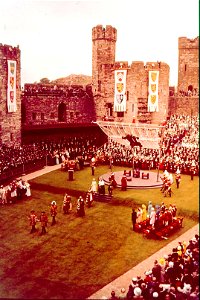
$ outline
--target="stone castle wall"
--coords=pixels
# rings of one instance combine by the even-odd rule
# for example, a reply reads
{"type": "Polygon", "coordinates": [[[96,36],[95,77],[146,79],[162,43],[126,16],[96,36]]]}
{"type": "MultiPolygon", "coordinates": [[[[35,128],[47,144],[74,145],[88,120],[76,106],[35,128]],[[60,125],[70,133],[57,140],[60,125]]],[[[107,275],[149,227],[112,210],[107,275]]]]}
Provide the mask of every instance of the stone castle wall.
{"type": "Polygon", "coordinates": [[[24,91],[20,92],[20,78],[21,74],[20,65],[20,48],[0,44],[0,142],[10,144],[21,142],[21,127],[40,125],[50,126],[62,124],[67,126],[71,124],[88,124],[99,119],[108,119],[113,121],[160,124],[171,114],[178,114],[197,115],[199,111],[198,100],[199,69],[198,62],[198,38],[192,40],[185,38],[179,38],[179,59],[178,92],[169,87],[169,77],[170,67],[164,62],[152,62],[132,61],[130,65],[127,61],[115,61],[115,56],[117,37],[117,30],[113,27],[109,25],[105,27],[98,25],[92,29],[92,81],[91,85],[84,86],[76,85],[59,85],[25,84],[24,91]],[[114,70],[127,69],[126,91],[127,101],[127,110],[123,113],[118,113],[113,111],[114,101],[114,70]],[[7,62],[9,59],[17,61],[17,111],[14,113],[8,113],[7,108],[7,79],[8,75],[7,62]],[[158,93],[159,99],[159,112],[148,112],[148,93],[149,71],[159,71],[159,89],[158,93]]]}
{"type": "Polygon", "coordinates": [[[20,87],[21,81],[20,50],[18,46],[14,47],[8,45],[4,45],[0,44],[0,144],[3,143],[10,145],[21,144],[21,101],[20,97],[21,91],[21,85],[20,87]],[[8,70],[7,61],[12,60],[16,61],[16,69],[17,67],[16,76],[16,96],[17,112],[8,112],[7,105],[7,86],[8,70]]]}
{"type": "Polygon", "coordinates": [[[163,62],[148,62],[145,66],[143,62],[132,62],[130,66],[129,66],[127,61],[115,61],[115,53],[117,38],[117,33],[116,29],[110,26],[103,27],[102,25],[99,25],[93,28],[92,43],[93,41],[93,59],[92,63],[93,69],[93,90],[95,106],[96,107],[97,119],[107,118],[112,117],[114,121],[132,122],[134,120],[135,122],[158,123],[164,120],[162,119],[167,117],[168,111],[169,75],[169,66],[163,62]],[[127,69],[127,81],[126,85],[127,97],[127,110],[122,114],[113,111],[114,97],[114,69],[127,69]],[[148,72],[154,70],[159,71],[159,112],[154,113],[150,113],[147,111],[148,97],[148,72]],[[112,116],[109,115],[112,110],[112,116]]]}
{"type": "Polygon", "coordinates": [[[84,86],[70,86],[48,85],[36,84],[38,85],[30,84],[26,84],[24,90],[22,97],[22,119],[23,125],[47,125],[59,123],[72,124],[74,123],[79,124],[86,123],[90,123],[95,120],[95,116],[93,100],[91,88],[90,86],[82,87],[84,86]]]}
{"type": "Polygon", "coordinates": [[[179,58],[178,79],[178,92],[188,92],[189,89],[194,91],[199,89],[199,37],[198,37],[194,39],[189,39],[185,37],[180,37],[178,41],[179,58]]]}
{"type": "Polygon", "coordinates": [[[170,98],[169,96],[169,115],[176,114],[193,116],[197,116],[199,113],[199,98],[198,96],[184,97],[175,96],[171,96],[170,98]]]}

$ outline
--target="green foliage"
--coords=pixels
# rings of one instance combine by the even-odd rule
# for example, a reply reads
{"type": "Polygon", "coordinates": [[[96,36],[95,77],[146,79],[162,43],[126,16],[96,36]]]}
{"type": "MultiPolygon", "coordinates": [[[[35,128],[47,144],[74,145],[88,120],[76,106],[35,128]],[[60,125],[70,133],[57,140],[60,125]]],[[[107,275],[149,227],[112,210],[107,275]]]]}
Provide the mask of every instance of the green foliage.
{"type": "MultiPolygon", "coordinates": [[[[157,251],[175,238],[182,234],[198,222],[198,177],[192,182],[189,176],[183,176],[179,191],[173,186],[174,195],[170,198],[164,198],[159,189],[149,190],[129,190],[123,193],[118,189],[114,190],[113,202],[109,203],[94,203],[93,207],[87,208],[85,217],[79,219],[76,214],[76,201],[78,196],[82,194],[84,196],[90,186],[93,177],[90,168],[75,172],[75,181],[68,181],[68,174],[59,170],[44,175],[30,181],[32,192],[31,199],[1,207],[0,215],[1,225],[0,270],[1,277],[0,298],[41,299],[84,299],[133,267],[143,260],[157,251]],[[167,240],[157,241],[145,239],[141,234],[132,231],[131,216],[131,207],[137,207],[144,203],[147,204],[150,199],[155,205],[163,201],[168,205],[172,202],[178,206],[178,215],[184,216],[183,227],[167,240]],[[41,227],[38,222],[37,227],[38,231],[31,236],[28,218],[31,209],[35,210],[38,216],[43,209],[48,213],[49,221],[47,229],[48,233],[44,236],[40,236],[41,227]],[[67,191],[72,197],[73,208],[69,215],[63,215],[62,208],[63,195],[67,191]],[[58,206],[57,225],[51,226],[51,217],[49,212],[50,204],[54,199],[58,206]]],[[[96,180],[103,173],[109,172],[108,166],[95,169],[95,176],[96,180]]]]}
{"type": "Polygon", "coordinates": [[[42,78],[41,80],[40,78],[40,83],[43,84],[49,84],[50,82],[51,81],[47,78],[42,78]]]}

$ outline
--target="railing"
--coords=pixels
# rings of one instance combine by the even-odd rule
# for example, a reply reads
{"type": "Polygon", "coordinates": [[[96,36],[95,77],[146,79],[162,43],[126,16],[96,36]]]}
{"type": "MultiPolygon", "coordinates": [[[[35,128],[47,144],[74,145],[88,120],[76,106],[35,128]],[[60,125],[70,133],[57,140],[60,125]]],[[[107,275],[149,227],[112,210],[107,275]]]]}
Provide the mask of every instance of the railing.
{"type": "Polygon", "coordinates": [[[41,169],[46,165],[46,159],[44,158],[40,160],[18,165],[18,166],[11,168],[13,169],[9,168],[9,169],[2,172],[2,174],[0,174],[0,185],[4,185],[8,184],[18,177],[20,177],[25,174],[28,174],[41,169]]]}

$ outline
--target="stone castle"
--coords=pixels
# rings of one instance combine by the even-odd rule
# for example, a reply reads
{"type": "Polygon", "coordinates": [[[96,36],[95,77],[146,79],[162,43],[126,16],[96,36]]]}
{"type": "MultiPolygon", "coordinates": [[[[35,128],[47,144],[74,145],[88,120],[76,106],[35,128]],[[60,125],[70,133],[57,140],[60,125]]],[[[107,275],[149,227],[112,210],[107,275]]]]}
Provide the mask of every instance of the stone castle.
{"type": "Polygon", "coordinates": [[[172,114],[198,115],[198,111],[199,63],[198,59],[199,43],[199,37],[192,40],[185,37],[180,37],[178,45],[179,54],[178,69],[178,84],[177,91],[173,88],[169,86],[169,81],[170,67],[164,62],[148,62],[145,64],[141,61],[133,61],[130,66],[127,61],[122,61],[116,62],[115,57],[117,37],[117,30],[110,25],[105,27],[98,25],[92,29],[92,73],[91,84],[84,86],[80,85],[48,84],[24,84],[24,90],[21,89],[21,82],[20,51],[19,46],[15,47],[0,44],[0,143],[13,144],[17,143],[20,144],[22,132],[28,132],[35,129],[46,130],[50,128],[68,128],[71,126],[89,126],[98,120],[106,120],[116,122],[141,123],[152,124],[160,124],[172,114]],[[117,112],[114,108],[115,79],[114,75],[116,71],[126,70],[126,110],[117,112]],[[148,98],[149,72],[152,71],[159,72],[158,95],[159,103],[159,107],[158,111],[149,112],[148,107],[148,98]],[[8,111],[8,98],[11,103],[16,100],[16,110],[12,111],[8,111]],[[9,62],[16,62],[15,72],[7,67],[9,62]],[[9,96],[8,91],[15,94],[15,100],[9,96]],[[12,79],[15,83],[13,88],[12,79]]]}

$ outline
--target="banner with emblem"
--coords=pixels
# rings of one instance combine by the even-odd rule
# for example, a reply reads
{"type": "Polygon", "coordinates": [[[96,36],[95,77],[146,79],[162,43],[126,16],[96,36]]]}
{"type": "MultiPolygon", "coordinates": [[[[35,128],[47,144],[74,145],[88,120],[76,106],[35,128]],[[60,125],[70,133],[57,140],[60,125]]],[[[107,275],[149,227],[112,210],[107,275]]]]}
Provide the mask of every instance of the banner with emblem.
{"type": "Polygon", "coordinates": [[[159,71],[149,71],[149,80],[148,97],[148,112],[158,112],[158,89],[159,75],[159,71]]]}
{"type": "Polygon", "coordinates": [[[126,78],[127,70],[115,70],[115,85],[114,102],[114,111],[118,112],[122,112],[126,111],[126,78]]]}
{"type": "Polygon", "coordinates": [[[16,61],[10,60],[7,61],[8,65],[8,74],[7,91],[7,104],[8,112],[16,112],[17,108],[16,101],[16,61]]]}

